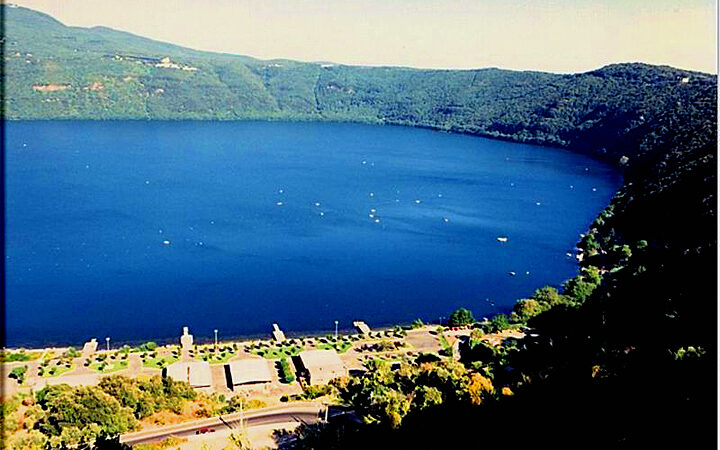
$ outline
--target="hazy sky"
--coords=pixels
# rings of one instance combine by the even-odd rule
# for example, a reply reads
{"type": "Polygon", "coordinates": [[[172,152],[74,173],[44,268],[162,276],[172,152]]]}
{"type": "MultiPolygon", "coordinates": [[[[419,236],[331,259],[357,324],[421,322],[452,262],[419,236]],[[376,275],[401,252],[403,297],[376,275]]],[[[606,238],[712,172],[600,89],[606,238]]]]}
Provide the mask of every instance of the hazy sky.
{"type": "Polygon", "coordinates": [[[716,17],[714,0],[347,0],[13,0],[18,4],[49,13],[67,25],[89,26],[102,25],[152,38],[198,49],[243,54],[265,59],[288,58],[309,61],[329,61],[348,64],[389,65],[442,68],[467,68],[494,67],[562,72],[586,71],[609,63],[640,61],[716,73],[716,17]]]}

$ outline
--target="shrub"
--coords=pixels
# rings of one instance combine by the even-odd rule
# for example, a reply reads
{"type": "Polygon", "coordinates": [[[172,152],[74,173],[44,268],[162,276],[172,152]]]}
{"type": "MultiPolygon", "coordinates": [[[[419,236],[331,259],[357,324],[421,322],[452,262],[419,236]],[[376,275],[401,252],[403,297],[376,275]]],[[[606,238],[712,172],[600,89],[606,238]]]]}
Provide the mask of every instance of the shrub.
{"type": "Polygon", "coordinates": [[[285,383],[291,383],[295,381],[295,377],[288,361],[286,358],[282,358],[279,362],[280,367],[282,375],[281,381],[285,383]]]}
{"type": "Polygon", "coordinates": [[[81,356],[80,352],[76,349],[73,347],[69,347],[63,354],[63,356],[71,358],[73,358],[81,356]]]}
{"type": "Polygon", "coordinates": [[[9,377],[18,380],[18,383],[21,384],[24,382],[26,373],[28,368],[28,366],[24,365],[26,366],[22,366],[16,367],[10,372],[9,377]]]}

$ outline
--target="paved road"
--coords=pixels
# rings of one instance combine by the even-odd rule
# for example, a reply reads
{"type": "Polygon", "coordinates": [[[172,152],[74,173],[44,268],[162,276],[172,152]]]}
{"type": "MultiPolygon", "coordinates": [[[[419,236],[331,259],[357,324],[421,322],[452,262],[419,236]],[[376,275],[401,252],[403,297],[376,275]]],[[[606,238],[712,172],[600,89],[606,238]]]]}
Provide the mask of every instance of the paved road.
{"type": "MultiPolygon", "coordinates": [[[[143,443],[160,441],[171,436],[182,437],[193,435],[201,428],[209,428],[218,430],[236,429],[240,427],[241,413],[235,413],[227,415],[157,428],[148,430],[125,434],[120,437],[120,442],[131,445],[143,443]]],[[[309,403],[305,402],[247,411],[242,415],[246,428],[263,425],[274,424],[283,424],[291,422],[300,422],[313,423],[319,421],[321,417],[322,407],[315,403],[309,403]]]]}

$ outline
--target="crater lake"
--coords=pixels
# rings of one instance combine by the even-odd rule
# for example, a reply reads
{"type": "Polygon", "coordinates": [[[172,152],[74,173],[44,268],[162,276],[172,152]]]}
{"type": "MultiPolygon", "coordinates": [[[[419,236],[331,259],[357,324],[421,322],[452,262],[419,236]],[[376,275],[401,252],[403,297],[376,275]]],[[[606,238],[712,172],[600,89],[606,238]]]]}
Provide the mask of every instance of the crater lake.
{"type": "Polygon", "coordinates": [[[269,333],[273,322],[290,333],[333,329],[336,319],[341,329],[352,328],[352,320],[365,320],[371,327],[410,322],[416,318],[435,322],[459,307],[469,307],[477,317],[510,310],[514,302],[546,284],[557,285],[578,271],[573,247],[622,182],[621,173],[603,163],[569,151],[406,127],[335,123],[244,122],[40,121],[6,123],[6,329],[8,346],[67,345],[110,336],[113,343],[149,340],[174,340],[187,325],[198,340],[211,339],[216,328],[222,338],[269,333]]]}

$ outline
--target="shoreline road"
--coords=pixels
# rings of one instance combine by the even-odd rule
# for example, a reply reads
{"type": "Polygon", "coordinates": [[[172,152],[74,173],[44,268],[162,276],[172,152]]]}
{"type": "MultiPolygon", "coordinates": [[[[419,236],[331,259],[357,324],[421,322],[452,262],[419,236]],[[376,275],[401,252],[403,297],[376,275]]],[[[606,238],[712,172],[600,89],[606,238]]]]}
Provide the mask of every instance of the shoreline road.
{"type": "Polygon", "coordinates": [[[120,436],[120,442],[129,445],[161,441],[171,436],[180,437],[195,435],[198,430],[205,428],[220,430],[232,430],[240,428],[242,418],[245,428],[257,426],[275,424],[285,424],[293,422],[304,423],[315,423],[322,419],[323,407],[316,403],[305,402],[252,410],[242,413],[234,413],[211,418],[203,419],[125,434],[120,436]]]}

